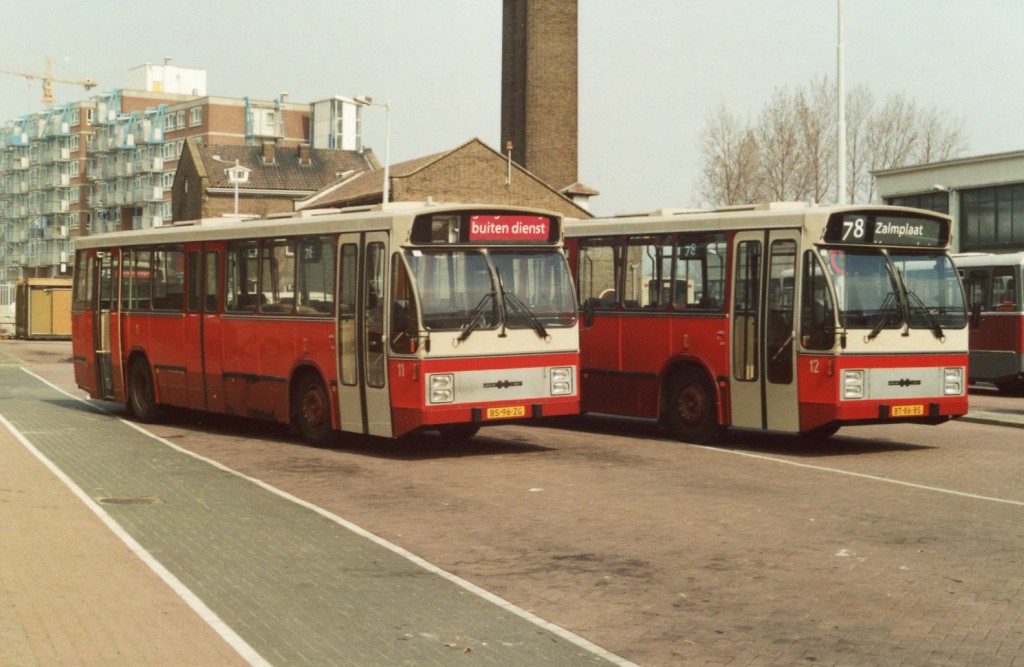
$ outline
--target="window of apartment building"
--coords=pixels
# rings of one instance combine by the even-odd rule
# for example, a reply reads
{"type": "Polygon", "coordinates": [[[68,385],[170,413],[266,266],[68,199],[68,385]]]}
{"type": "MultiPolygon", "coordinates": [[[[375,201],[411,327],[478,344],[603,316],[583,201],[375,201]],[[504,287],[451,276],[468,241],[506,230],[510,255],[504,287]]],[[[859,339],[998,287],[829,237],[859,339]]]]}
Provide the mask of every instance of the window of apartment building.
{"type": "Polygon", "coordinates": [[[174,172],[163,172],[161,175],[162,188],[166,191],[168,191],[172,189],[174,178],[174,172]]]}
{"type": "Polygon", "coordinates": [[[76,127],[80,125],[80,109],[72,109],[70,116],[70,122],[71,126],[76,127]]]}
{"type": "Polygon", "coordinates": [[[78,153],[80,149],[80,135],[75,134],[70,137],[69,148],[71,153],[78,153]]]}
{"type": "Polygon", "coordinates": [[[186,115],[184,110],[179,110],[176,114],[176,129],[185,129],[185,123],[186,115]]]}
{"type": "Polygon", "coordinates": [[[80,164],[78,160],[75,160],[70,163],[70,175],[73,179],[80,176],[80,164]]]}
{"type": "Polygon", "coordinates": [[[176,142],[168,142],[163,145],[162,150],[162,156],[165,161],[169,160],[173,160],[177,159],[177,154],[175,151],[176,146],[176,142]]]}
{"type": "Polygon", "coordinates": [[[94,121],[95,113],[95,109],[91,108],[86,108],[86,122],[88,125],[92,125],[94,121]]]}
{"type": "Polygon", "coordinates": [[[189,126],[194,127],[200,125],[202,122],[202,107],[194,107],[189,110],[189,126]]]}
{"type": "Polygon", "coordinates": [[[172,112],[164,116],[164,132],[173,131],[175,128],[175,116],[172,112]]]}
{"type": "Polygon", "coordinates": [[[959,219],[961,239],[960,247],[962,251],[995,250],[1006,250],[1024,247],[1024,184],[1009,185],[961,190],[959,219]]]}

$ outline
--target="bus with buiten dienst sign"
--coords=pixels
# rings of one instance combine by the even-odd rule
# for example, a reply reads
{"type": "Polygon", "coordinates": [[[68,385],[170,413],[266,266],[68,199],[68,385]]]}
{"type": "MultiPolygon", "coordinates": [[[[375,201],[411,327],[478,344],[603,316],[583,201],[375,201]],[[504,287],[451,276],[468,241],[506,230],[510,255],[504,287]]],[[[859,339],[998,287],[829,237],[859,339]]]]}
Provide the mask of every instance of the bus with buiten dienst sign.
{"type": "Polygon", "coordinates": [[[581,328],[581,410],[659,419],[681,440],[698,443],[713,441],[727,428],[767,430],[828,437],[845,425],[902,422],[936,424],[966,414],[967,323],[963,289],[949,255],[952,225],[950,217],[916,209],[876,206],[812,206],[796,203],[776,203],[707,211],[664,211],[623,217],[566,221],[566,242],[583,312],[581,328]]]}
{"type": "Polygon", "coordinates": [[[1024,251],[998,254],[976,253],[954,255],[954,260],[965,285],[969,314],[969,343],[970,355],[969,378],[970,383],[987,382],[994,384],[1000,391],[1014,393],[1024,392],[1024,311],[1022,307],[1021,288],[1024,275],[1024,251]]]}
{"type": "Polygon", "coordinates": [[[438,430],[452,437],[470,437],[483,425],[578,412],[578,329],[576,304],[562,245],[562,219],[554,214],[522,208],[460,205],[391,204],[361,209],[313,212],[258,220],[201,220],[153,229],[85,237],[77,240],[72,319],[75,381],[94,398],[125,402],[133,415],[143,421],[156,420],[168,405],[292,424],[310,443],[326,443],[337,430],[392,438],[423,430],[438,430]]]}

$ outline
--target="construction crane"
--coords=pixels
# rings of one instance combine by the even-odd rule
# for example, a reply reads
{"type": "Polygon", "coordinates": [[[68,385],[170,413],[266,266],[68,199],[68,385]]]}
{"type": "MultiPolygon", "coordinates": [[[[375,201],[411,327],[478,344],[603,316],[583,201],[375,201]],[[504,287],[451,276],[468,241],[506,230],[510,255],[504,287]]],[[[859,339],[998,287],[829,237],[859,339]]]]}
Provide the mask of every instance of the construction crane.
{"type": "Polygon", "coordinates": [[[53,83],[63,83],[74,84],[83,86],[86,90],[90,90],[98,85],[96,81],[90,78],[82,79],[68,79],[52,76],[52,60],[47,56],[44,74],[5,67],[0,67],[0,72],[20,76],[27,78],[42,80],[43,92],[42,102],[46,105],[54,104],[53,87],[53,83]]]}

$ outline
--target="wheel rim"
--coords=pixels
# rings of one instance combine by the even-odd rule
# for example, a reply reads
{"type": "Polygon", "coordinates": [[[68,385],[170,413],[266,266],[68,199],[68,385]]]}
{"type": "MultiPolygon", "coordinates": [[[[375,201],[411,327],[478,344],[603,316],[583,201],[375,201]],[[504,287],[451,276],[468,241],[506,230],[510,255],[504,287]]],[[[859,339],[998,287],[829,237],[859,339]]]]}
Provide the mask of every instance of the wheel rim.
{"type": "Polygon", "coordinates": [[[695,385],[688,385],[679,391],[677,399],[677,412],[681,420],[688,425],[699,425],[702,421],[705,414],[705,398],[702,392],[695,385]]]}
{"type": "Polygon", "coordinates": [[[302,411],[304,422],[311,428],[315,430],[320,430],[324,428],[327,413],[325,395],[317,388],[311,388],[306,393],[303,400],[302,411]]]}

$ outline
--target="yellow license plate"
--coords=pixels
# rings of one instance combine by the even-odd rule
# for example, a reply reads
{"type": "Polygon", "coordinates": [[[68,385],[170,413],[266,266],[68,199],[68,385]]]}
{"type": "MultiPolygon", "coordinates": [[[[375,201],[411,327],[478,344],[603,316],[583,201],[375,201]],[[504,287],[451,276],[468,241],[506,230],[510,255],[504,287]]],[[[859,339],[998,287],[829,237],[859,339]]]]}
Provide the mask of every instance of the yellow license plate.
{"type": "Polygon", "coordinates": [[[526,416],[526,406],[509,406],[507,407],[498,407],[488,408],[486,412],[486,419],[502,419],[524,417],[526,416]]]}
{"type": "Polygon", "coordinates": [[[924,405],[905,405],[903,406],[893,406],[891,409],[891,417],[897,417],[922,416],[924,415],[924,405]]]}

